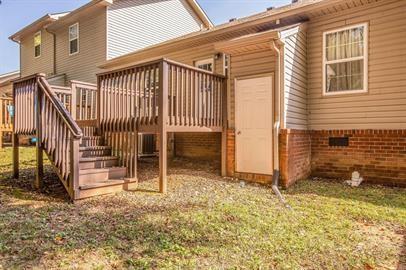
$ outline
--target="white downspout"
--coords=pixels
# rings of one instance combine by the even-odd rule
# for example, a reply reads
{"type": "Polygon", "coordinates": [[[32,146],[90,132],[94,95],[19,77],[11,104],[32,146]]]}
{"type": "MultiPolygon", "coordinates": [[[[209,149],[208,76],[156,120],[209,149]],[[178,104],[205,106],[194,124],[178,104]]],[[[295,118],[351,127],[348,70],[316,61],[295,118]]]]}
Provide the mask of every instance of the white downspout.
{"type": "Polygon", "coordinates": [[[281,123],[281,116],[283,115],[281,111],[282,106],[281,105],[282,99],[281,101],[283,87],[282,76],[283,69],[281,69],[282,65],[282,61],[281,50],[273,39],[271,43],[271,48],[275,51],[276,55],[275,80],[275,106],[274,113],[275,111],[274,121],[275,119],[273,131],[274,140],[273,155],[274,165],[272,185],[272,189],[281,202],[288,208],[291,208],[287,203],[278,188],[280,175],[279,147],[279,135],[281,123]]]}

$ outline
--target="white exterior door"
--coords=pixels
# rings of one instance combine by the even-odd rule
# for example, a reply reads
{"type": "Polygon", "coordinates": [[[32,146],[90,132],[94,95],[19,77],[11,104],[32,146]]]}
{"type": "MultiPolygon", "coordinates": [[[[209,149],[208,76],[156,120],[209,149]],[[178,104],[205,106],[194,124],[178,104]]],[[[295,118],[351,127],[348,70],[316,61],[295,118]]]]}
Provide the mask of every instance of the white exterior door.
{"type": "Polygon", "coordinates": [[[273,105],[272,107],[273,77],[269,76],[241,79],[236,79],[236,112],[235,116],[236,130],[236,172],[264,174],[269,175],[273,174],[273,139],[272,135],[273,131],[273,105]]]}

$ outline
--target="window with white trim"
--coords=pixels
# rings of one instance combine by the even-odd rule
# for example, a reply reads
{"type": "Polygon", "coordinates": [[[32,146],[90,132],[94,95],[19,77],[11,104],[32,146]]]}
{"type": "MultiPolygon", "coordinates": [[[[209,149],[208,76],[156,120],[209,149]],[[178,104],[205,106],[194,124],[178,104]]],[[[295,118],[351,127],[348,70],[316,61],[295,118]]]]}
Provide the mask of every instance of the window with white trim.
{"type": "Polygon", "coordinates": [[[195,62],[195,66],[198,68],[208,71],[213,72],[214,70],[214,59],[212,58],[207,58],[209,59],[200,60],[195,62]]]}
{"type": "Polygon", "coordinates": [[[71,55],[75,54],[79,52],[79,23],[72,24],[74,25],[69,26],[69,54],[71,55]]]}
{"type": "Polygon", "coordinates": [[[368,25],[365,23],[351,26],[323,33],[323,90],[325,95],[330,95],[348,93],[358,93],[367,92],[368,78],[368,25]]]}
{"type": "Polygon", "coordinates": [[[41,31],[40,31],[36,33],[35,32],[34,39],[34,57],[37,58],[41,56],[41,48],[42,40],[41,31]]]}

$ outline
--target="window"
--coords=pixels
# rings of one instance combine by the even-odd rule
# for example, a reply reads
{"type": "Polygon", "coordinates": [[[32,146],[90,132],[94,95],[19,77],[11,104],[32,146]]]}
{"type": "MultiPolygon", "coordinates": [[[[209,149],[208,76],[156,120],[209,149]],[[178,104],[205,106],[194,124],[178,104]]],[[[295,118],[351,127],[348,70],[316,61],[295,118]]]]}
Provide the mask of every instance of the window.
{"type": "Polygon", "coordinates": [[[368,76],[368,64],[367,60],[368,52],[368,24],[361,24],[340,29],[333,31],[325,32],[323,36],[323,83],[324,95],[330,95],[348,93],[358,93],[367,92],[368,76]]]}
{"type": "Polygon", "coordinates": [[[37,58],[41,56],[41,44],[42,42],[41,31],[37,32],[34,36],[34,54],[35,58],[37,58]]]}
{"type": "Polygon", "coordinates": [[[77,23],[75,24],[70,26],[69,29],[69,54],[71,55],[75,54],[79,52],[79,24],[77,23]]]}
{"type": "Polygon", "coordinates": [[[213,72],[214,70],[214,60],[211,58],[207,59],[206,59],[198,61],[195,62],[195,66],[198,68],[208,71],[213,72]]]}

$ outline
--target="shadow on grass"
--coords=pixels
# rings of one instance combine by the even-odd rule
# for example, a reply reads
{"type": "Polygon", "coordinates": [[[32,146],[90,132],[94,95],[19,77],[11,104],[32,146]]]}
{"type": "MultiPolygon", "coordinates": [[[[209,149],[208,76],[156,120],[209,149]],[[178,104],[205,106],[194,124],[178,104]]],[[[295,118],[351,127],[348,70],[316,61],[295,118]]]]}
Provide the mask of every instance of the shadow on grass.
{"type": "Polygon", "coordinates": [[[0,222],[0,227],[2,231],[0,238],[0,251],[1,265],[4,269],[15,268],[39,268],[44,267],[44,259],[49,264],[51,259],[57,264],[53,267],[58,268],[57,260],[67,258],[74,264],[77,259],[82,262],[87,260],[84,256],[101,252],[101,259],[106,259],[107,252],[113,257],[118,257],[131,266],[137,268],[141,262],[149,267],[156,267],[153,262],[155,258],[165,255],[184,257],[191,256],[191,250],[208,247],[214,249],[233,244],[233,239],[218,235],[216,241],[212,241],[213,234],[207,231],[204,223],[195,221],[180,215],[175,219],[170,218],[171,215],[196,211],[205,207],[204,205],[185,203],[181,203],[166,205],[141,205],[122,200],[109,196],[107,205],[100,201],[89,201],[77,205],[61,204],[33,208],[26,205],[17,205],[5,204],[0,212],[3,218],[0,222]],[[18,213],[25,213],[18,220],[11,213],[18,213]],[[187,227],[187,233],[179,229],[187,227]],[[189,233],[193,233],[192,237],[189,233]]]}
{"type": "Polygon", "coordinates": [[[291,188],[286,191],[289,195],[299,195],[306,194],[334,198],[349,201],[356,201],[373,204],[379,206],[394,208],[406,209],[406,188],[384,187],[377,185],[367,184],[363,184],[359,187],[351,187],[337,181],[331,180],[309,180],[307,181],[300,181],[291,188]]]}
{"type": "Polygon", "coordinates": [[[44,185],[40,190],[36,190],[33,185],[33,182],[35,178],[35,167],[20,169],[19,172],[19,178],[14,180],[12,171],[2,172],[0,179],[0,186],[2,186],[3,192],[7,192],[12,194],[15,198],[19,199],[30,200],[42,200],[40,201],[49,200],[59,200],[69,202],[69,197],[64,187],[60,181],[57,175],[55,174],[51,165],[44,165],[44,185]]]}

